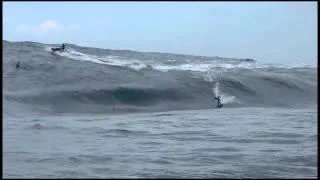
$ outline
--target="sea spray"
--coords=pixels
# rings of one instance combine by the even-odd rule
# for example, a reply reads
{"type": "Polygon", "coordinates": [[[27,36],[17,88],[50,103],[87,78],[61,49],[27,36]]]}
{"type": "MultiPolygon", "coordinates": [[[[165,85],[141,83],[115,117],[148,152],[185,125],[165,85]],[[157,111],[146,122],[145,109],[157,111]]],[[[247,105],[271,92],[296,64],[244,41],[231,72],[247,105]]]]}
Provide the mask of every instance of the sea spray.
{"type": "Polygon", "coordinates": [[[216,81],[215,86],[213,89],[214,96],[217,97],[219,96],[219,82],[217,82],[216,81]]]}
{"type": "Polygon", "coordinates": [[[195,56],[138,52],[122,50],[114,50],[90,48],[73,45],[68,45],[65,52],[50,53],[50,48],[46,49],[48,46],[52,47],[57,46],[27,42],[11,42],[3,41],[4,55],[3,61],[4,69],[4,98],[6,105],[12,112],[23,111],[29,107],[33,111],[45,112],[60,113],[97,113],[120,112],[133,112],[137,111],[144,112],[154,111],[198,109],[211,107],[216,104],[213,100],[214,96],[220,96],[223,104],[227,104],[222,108],[249,107],[305,107],[314,106],[317,102],[317,68],[286,68],[275,66],[259,67],[254,64],[257,62],[244,62],[240,59],[195,56]],[[23,59],[20,71],[16,71],[15,66],[17,59],[23,59]],[[169,70],[165,72],[158,70],[157,65],[169,70]],[[260,72],[268,72],[268,77],[260,72]],[[140,68],[148,64],[148,68],[140,68]],[[117,107],[112,112],[112,106],[117,107]],[[137,71],[132,71],[137,67],[137,71]],[[283,74],[287,75],[284,79],[283,74]],[[239,99],[240,103],[236,103],[239,99]]]}
{"type": "Polygon", "coordinates": [[[213,91],[214,97],[216,97],[220,96],[221,98],[221,102],[224,104],[230,104],[235,102],[240,103],[241,103],[235,96],[227,95],[229,94],[219,92],[219,84],[220,86],[219,80],[217,83],[216,81],[214,88],[213,86],[213,91]]]}

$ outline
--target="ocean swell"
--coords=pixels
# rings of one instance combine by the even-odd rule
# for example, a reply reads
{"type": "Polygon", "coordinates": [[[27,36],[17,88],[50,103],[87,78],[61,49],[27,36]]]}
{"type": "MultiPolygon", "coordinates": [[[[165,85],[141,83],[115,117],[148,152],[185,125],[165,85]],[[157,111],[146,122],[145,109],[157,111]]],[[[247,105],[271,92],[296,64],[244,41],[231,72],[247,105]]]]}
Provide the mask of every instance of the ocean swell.
{"type": "Polygon", "coordinates": [[[224,104],[224,108],[231,108],[247,106],[282,107],[300,107],[315,106],[317,97],[317,69],[310,67],[288,67],[269,64],[263,64],[251,59],[238,59],[214,57],[203,57],[182,55],[113,50],[109,50],[81,47],[74,45],[67,45],[68,52],[53,54],[49,52],[48,48],[54,46],[39,43],[27,42],[13,42],[3,41],[4,49],[4,100],[8,106],[14,106],[18,103],[33,107],[34,110],[45,107],[55,113],[70,112],[84,113],[93,112],[103,113],[120,111],[152,111],[182,109],[198,109],[215,107],[214,96],[220,95],[224,104]],[[15,65],[18,59],[21,63],[21,68],[16,70],[15,65]]]}

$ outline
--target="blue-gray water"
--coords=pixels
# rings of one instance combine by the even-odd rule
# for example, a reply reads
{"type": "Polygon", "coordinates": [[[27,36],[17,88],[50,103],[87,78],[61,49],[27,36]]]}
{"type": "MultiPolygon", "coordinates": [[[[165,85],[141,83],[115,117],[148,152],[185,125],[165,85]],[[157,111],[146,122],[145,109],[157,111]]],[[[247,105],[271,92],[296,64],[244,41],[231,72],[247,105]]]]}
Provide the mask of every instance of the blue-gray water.
{"type": "Polygon", "coordinates": [[[68,52],[54,55],[47,51],[50,45],[27,42],[13,42],[3,41],[4,48],[3,145],[3,178],[34,178],[90,178],[271,178],[317,178],[317,69],[310,67],[289,67],[261,64],[253,60],[151,53],[143,53],[128,51],[105,50],[67,45],[68,52]],[[224,104],[223,109],[215,109],[215,103],[211,99],[216,95],[220,95],[224,104]],[[16,69],[15,64],[19,59],[22,68],[16,69]]]}
{"type": "Polygon", "coordinates": [[[230,109],[182,111],[134,114],[126,115],[77,116],[27,117],[5,118],[4,125],[4,171],[4,177],[45,177],[60,178],[64,177],[123,178],[131,177],[146,178],[283,178],[315,178],[317,174],[317,110],[307,109],[242,108],[230,109]]]}

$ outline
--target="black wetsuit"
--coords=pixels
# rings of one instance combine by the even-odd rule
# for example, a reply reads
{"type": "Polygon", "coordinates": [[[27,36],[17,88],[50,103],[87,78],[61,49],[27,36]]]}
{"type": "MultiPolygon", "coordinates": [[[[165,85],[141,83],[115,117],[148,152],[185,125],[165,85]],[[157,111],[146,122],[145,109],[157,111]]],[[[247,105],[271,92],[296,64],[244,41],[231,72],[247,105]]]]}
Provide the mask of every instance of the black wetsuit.
{"type": "Polygon", "coordinates": [[[16,69],[20,68],[20,62],[18,61],[16,65],[16,69]]]}
{"type": "Polygon", "coordinates": [[[217,100],[217,108],[222,108],[221,97],[219,96],[217,97],[213,98],[216,100],[217,100]]]}

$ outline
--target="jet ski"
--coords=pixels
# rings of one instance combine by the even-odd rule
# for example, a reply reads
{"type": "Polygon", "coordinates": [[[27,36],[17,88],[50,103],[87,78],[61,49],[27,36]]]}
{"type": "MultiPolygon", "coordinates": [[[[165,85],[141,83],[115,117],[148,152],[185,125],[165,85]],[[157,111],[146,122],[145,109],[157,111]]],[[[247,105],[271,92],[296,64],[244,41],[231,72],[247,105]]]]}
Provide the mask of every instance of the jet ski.
{"type": "Polygon", "coordinates": [[[63,51],[62,48],[58,47],[54,47],[50,49],[52,50],[50,51],[54,52],[58,51],[62,52],[63,51]]]}
{"type": "Polygon", "coordinates": [[[52,53],[59,52],[63,52],[65,50],[65,46],[63,42],[62,47],[55,47],[51,48],[52,53]]]}

